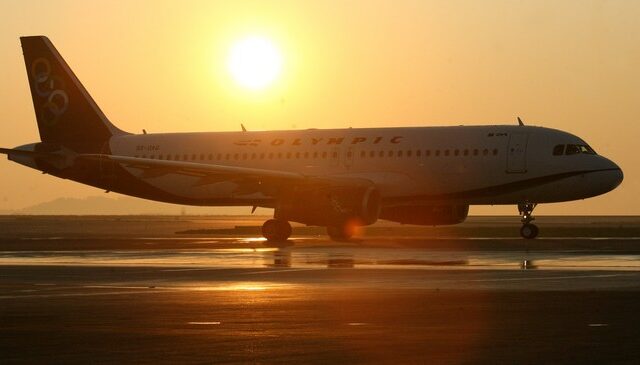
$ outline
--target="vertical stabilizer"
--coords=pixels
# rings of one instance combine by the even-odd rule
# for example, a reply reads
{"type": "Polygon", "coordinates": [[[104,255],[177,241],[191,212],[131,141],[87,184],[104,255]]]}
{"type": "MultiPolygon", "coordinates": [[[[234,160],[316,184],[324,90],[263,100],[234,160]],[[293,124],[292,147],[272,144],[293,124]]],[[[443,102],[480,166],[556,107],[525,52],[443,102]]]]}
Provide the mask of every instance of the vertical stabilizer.
{"type": "Polygon", "coordinates": [[[112,135],[126,134],[110,123],[53,45],[46,36],[30,36],[20,38],[39,131],[42,142],[58,144],[80,153],[99,152],[112,135]]]}

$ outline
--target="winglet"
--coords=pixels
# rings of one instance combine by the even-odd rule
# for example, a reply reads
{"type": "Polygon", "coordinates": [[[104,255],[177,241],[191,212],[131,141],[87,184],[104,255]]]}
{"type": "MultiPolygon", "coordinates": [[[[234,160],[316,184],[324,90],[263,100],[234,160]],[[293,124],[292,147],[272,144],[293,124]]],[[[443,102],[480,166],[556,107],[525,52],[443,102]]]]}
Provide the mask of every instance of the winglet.
{"type": "Polygon", "coordinates": [[[524,124],[520,117],[517,117],[517,120],[519,124],[519,126],[524,126],[524,124]]]}
{"type": "Polygon", "coordinates": [[[243,124],[241,122],[241,127],[243,132],[246,132],[247,130],[243,124]]]}

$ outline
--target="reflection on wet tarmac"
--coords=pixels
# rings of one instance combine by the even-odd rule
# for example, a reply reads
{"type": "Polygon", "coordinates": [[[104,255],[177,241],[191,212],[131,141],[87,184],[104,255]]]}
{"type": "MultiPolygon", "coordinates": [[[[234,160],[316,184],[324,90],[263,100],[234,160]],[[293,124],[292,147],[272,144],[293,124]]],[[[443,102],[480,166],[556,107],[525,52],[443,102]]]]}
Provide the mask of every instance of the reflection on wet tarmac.
{"type": "Polygon", "coordinates": [[[262,239],[254,238],[233,239],[210,239],[215,248],[207,249],[85,250],[64,251],[0,251],[0,265],[75,265],[128,266],[168,266],[188,269],[199,268],[257,268],[261,267],[284,268],[319,268],[340,269],[344,268],[431,269],[443,268],[452,269],[476,269],[480,268],[503,269],[583,269],[640,270],[640,254],[632,252],[608,252],[604,254],[599,252],[574,250],[568,251],[530,251],[509,249],[501,250],[432,250],[425,248],[372,246],[364,244],[336,245],[316,239],[306,239],[296,240],[296,245],[282,248],[263,246],[262,239]]]}

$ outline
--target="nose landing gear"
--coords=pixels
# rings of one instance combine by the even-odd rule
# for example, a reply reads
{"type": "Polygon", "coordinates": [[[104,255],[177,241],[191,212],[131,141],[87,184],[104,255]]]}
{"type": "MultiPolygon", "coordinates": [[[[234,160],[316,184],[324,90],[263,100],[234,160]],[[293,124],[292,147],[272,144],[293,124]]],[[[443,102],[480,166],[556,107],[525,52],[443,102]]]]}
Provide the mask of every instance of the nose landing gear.
{"type": "Polygon", "coordinates": [[[538,236],[539,230],[537,226],[531,222],[535,219],[532,215],[532,213],[537,204],[533,203],[523,203],[518,205],[518,209],[521,216],[521,221],[523,224],[520,230],[521,236],[526,239],[533,239],[538,236]]]}

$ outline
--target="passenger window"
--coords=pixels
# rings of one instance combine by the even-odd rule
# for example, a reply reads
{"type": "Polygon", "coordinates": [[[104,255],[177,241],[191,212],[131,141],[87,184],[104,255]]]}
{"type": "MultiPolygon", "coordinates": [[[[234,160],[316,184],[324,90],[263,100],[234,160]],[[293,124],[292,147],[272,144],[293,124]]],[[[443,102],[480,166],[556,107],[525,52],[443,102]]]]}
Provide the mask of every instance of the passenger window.
{"type": "Polygon", "coordinates": [[[196,154],[192,154],[192,160],[196,160],[197,157],[196,154]]]}
{"type": "Polygon", "coordinates": [[[177,154],[176,154],[174,159],[177,161],[180,160],[180,156],[177,154]]]}
{"type": "Polygon", "coordinates": [[[365,158],[366,157],[366,153],[365,151],[361,151],[360,156],[361,158],[365,158]]]}
{"type": "Polygon", "coordinates": [[[257,158],[257,154],[256,153],[252,153],[251,155],[251,159],[256,159],[257,158]]]}
{"type": "Polygon", "coordinates": [[[498,155],[498,149],[493,149],[493,155],[496,156],[498,155]]]}
{"type": "Polygon", "coordinates": [[[459,151],[457,148],[454,152],[454,154],[455,156],[459,156],[459,151]]]}
{"type": "Polygon", "coordinates": [[[327,152],[325,151],[323,152],[322,153],[322,158],[325,159],[327,158],[327,152]]]}
{"type": "Polygon", "coordinates": [[[379,157],[384,157],[384,151],[379,151],[379,157]]]}
{"type": "Polygon", "coordinates": [[[431,151],[430,150],[426,150],[425,152],[425,156],[428,157],[431,155],[431,151]]]}
{"type": "Polygon", "coordinates": [[[240,156],[237,152],[235,155],[234,153],[234,159],[237,160],[238,160],[240,156]]]}
{"type": "Polygon", "coordinates": [[[483,156],[487,156],[489,151],[487,150],[489,149],[484,149],[483,152],[483,156]]]}
{"type": "Polygon", "coordinates": [[[408,156],[406,157],[411,157],[412,155],[412,150],[408,150],[406,154],[408,156]]]}
{"type": "Polygon", "coordinates": [[[398,152],[398,157],[402,157],[403,156],[403,152],[404,151],[400,150],[398,152]]]}
{"type": "Polygon", "coordinates": [[[422,153],[422,150],[417,150],[416,153],[416,157],[421,157],[422,153]]]}
{"type": "Polygon", "coordinates": [[[465,149],[463,153],[464,156],[468,156],[469,154],[469,150],[467,149],[465,149]]]}
{"type": "Polygon", "coordinates": [[[286,154],[286,158],[289,159],[291,158],[292,154],[291,152],[287,152],[286,154]]]}
{"type": "Polygon", "coordinates": [[[449,150],[448,149],[444,151],[444,156],[449,156],[449,150]]]}
{"type": "Polygon", "coordinates": [[[435,156],[438,157],[440,156],[440,150],[435,150],[435,156]]]}
{"type": "Polygon", "coordinates": [[[478,156],[479,152],[479,151],[478,149],[474,149],[473,151],[473,155],[476,156],[478,156]]]}
{"type": "Polygon", "coordinates": [[[565,145],[561,144],[560,145],[556,145],[553,149],[553,155],[555,156],[564,155],[565,145]]]}
{"type": "Polygon", "coordinates": [[[205,159],[205,155],[203,154],[200,155],[200,160],[204,160],[205,159]]]}
{"type": "Polygon", "coordinates": [[[332,157],[334,158],[338,158],[338,153],[337,152],[333,152],[332,157]]]}
{"type": "Polygon", "coordinates": [[[298,159],[300,158],[300,152],[296,152],[295,154],[295,158],[298,159]]]}
{"type": "Polygon", "coordinates": [[[167,155],[166,159],[169,160],[173,159],[172,158],[171,155],[167,155]]]}
{"type": "Polygon", "coordinates": [[[577,145],[569,144],[566,147],[565,155],[571,155],[578,154],[580,153],[580,149],[577,145]]]}

